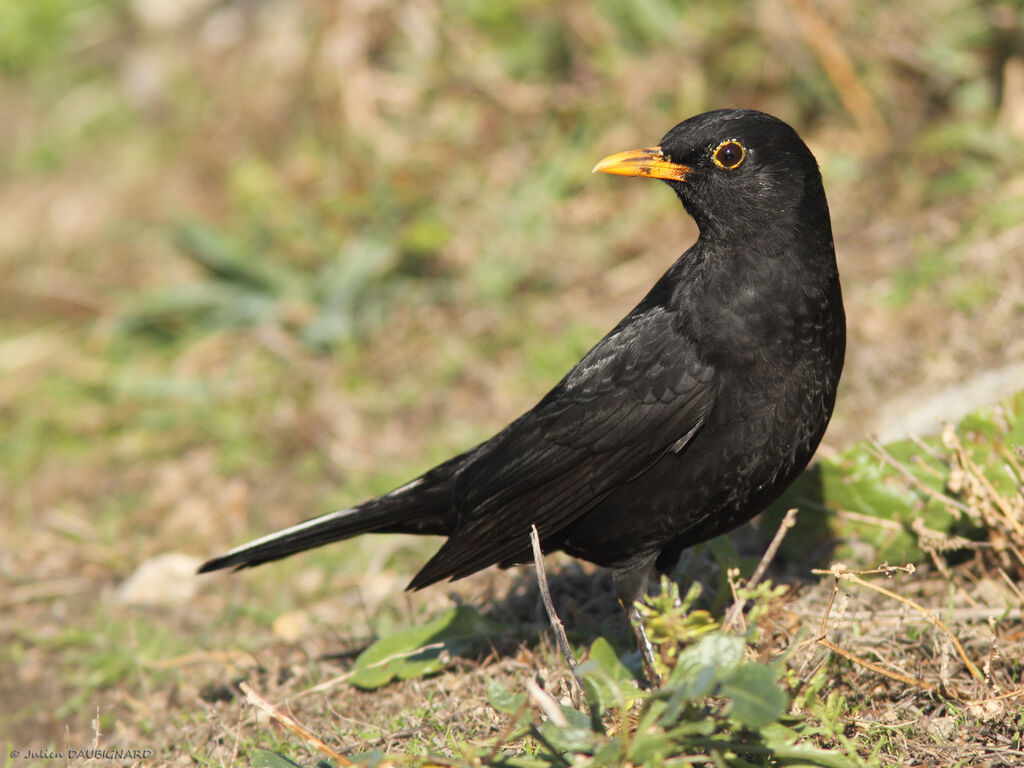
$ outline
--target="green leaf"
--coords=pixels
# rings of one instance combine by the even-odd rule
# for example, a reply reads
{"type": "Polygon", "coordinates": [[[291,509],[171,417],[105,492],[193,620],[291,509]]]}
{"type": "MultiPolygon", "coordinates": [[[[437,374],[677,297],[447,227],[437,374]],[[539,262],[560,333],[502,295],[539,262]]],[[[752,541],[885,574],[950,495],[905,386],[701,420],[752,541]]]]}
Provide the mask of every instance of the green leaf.
{"type": "MultiPolygon", "coordinates": [[[[706,715],[695,719],[688,719],[680,722],[678,717],[674,720],[677,724],[668,731],[669,735],[676,740],[685,741],[690,738],[703,737],[712,737],[718,725],[714,716],[706,715]]],[[[662,723],[666,722],[668,718],[662,718],[662,723]]],[[[699,715],[690,715],[695,718],[699,715]]]]}
{"type": "Polygon", "coordinates": [[[622,763],[622,758],[623,746],[621,741],[615,740],[603,744],[593,751],[592,760],[586,765],[595,767],[600,766],[620,766],[622,763]]]}
{"type": "Polygon", "coordinates": [[[172,337],[190,328],[198,327],[216,330],[240,327],[266,321],[274,316],[278,305],[273,296],[244,285],[217,281],[207,281],[180,285],[162,286],[142,293],[125,304],[118,317],[118,329],[127,333],[141,333],[161,337],[172,337]]]}
{"type": "Polygon", "coordinates": [[[678,746],[671,737],[662,733],[646,733],[636,735],[630,746],[627,758],[629,762],[638,765],[644,765],[658,758],[670,755],[674,750],[678,750],[678,746]]]}
{"type": "Polygon", "coordinates": [[[302,768],[299,764],[277,753],[266,750],[259,749],[254,751],[251,757],[251,764],[252,768],[302,768]]]}
{"type": "Polygon", "coordinates": [[[614,707],[621,697],[618,687],[612,682],[588,670],[584,671],[585,663],[577,668],[580,682],[584,692],[584,700],[588,708],[598,717],[602,716],[606,710],[614,707]]]}
{"type": "MultiPolygon", "coordinates": [[[[932,436],[921,441],[901,440],[885,445],[886,460],[880,459],[875,448],[864,442],[852,446],[837,457],[824,459],[806,471],[765,514],[764,529],[774,531],[786,508],[803,507],[795,527],[782,543],[785,557],[800,560],[812,549],[827,551],[827,543],[838,544],[826,557],[853,567],[873,566],[880,562],[920,561],[925,557],[912,526],[919,517],[929,531],[977,539],[985,537],[981,526],[961,514],[946,498],[965,506],[969,501],[962,489],[951,490],[951,479],[963,471],[956,452],[944,444],[941,436],[932,436]]],[[[977,469],[999,493],[1013,498],[1017,491],[1017,480],[1001,457],[1001,451],[1024,441],[1024,391],[1004,400],[998,407],[984,408],[964,418],[955,429],[956,438],[977,469]]]]}
{"type": "Polygon", "coordinates": [[[600,712],[622,705],[628,707],[641,693],[632,672],[623,664],[608,641],[602,636],[595,640],[590,649],[587,660],[578,666],[577,671],[583,687],[588,706],[600,712]]]}
{"type": "Polygon", "coordinates": [[[514,693],[507,688],[497,680],[491,679],[486,683],[486,692],[489,702],[494,709],[503,713],[513,715],[520,711],[527,698],[526,692],[514,693]]]}
{"type": "Polygon", "coordinates": [[[278,295],[297,292],[298,279],[282,265],[265,258],[254,258],[250,247],[231,240],[227,235],[199,222],[183,222],[178,227],[176,234],[176,243],[183,253],[205,269],[210,276],[225,282],[278,295]]]}
{"type": "Polygon", "coordinates": [[[680,653],[678,661],[670,676],[670,682],[678,684],[685,683],[690,697],[706,696],[720,673],[737,665],[742,661],[745,645],[743,638],[719,632],[715,632],[701,638],[696,644],[685,649],[680,653]]]}
{"type": "Polygon", "coordinates": [[[742,662],[746,642],[741,637],[720,632],[717,632],[704,637],[695,645],[683,651],[680,655],[680,662],[697,666],[706,666],[724,669],[734,667],[742,662]]]}
{"type": "Polygon", "coordinates": [[[644,733],[655,729],[660,726],[664,725],[667,719],[666,714],[669,710],[669,706],[663,698],[652,697],[646,701],[636,721],[635,730],[636,733],[644,733]]]}
{"type": "Polygon", "coordinates": [[[788,705],[788,697],[778,686],[773,672],[767,665],[751,662],[739,667],[729,674],[721,683],[720,694],[730,699],[732,704],[729,714],[731,718],[741,725],[752,730],[757,730],[779,719],[784,713],[788,705]]]}
{"type": "Polygon", "coordinates": [[[550,721],[542,723],[539,730],[544,737],[555,749],[566,752],[591,752],[595,749],[597,742],[597,735],[587,727],[576,727],[571,724],[566,726],[559,726],[550,721]]]}
{"type": "Polygon", "coordinates": [[[581,729],[589,730],[591,725],[590,718],[584,713],[570,706],[560,704],[563,715],[568,722],[570,727],[581,729]]]}
{"type": "Polygon", "coordinates": [[[857,768],[857,764],[838,752],[824,750],[808,745],[787,745],[773,746],[770,742],[766,742],[767,746],[771,747],[773,760],[772,765],[784,766],[788,768],[857,768]]]}
{"type": "Polygon", "coordinates": [[[508,632],[510,628],[484,618],[474,609],[467,606],[460,606],[447,612],[434,621],[380,639],[361,653],[353,666],[352,684],[365,689],[379,688],[394,679],[406,679],[432,674],[444,668],[449,662],[451,657],[465,652],[476,643],[483,639],[508,632]]]}
{"type": "Polygon", "coordinates": [[[604,637],[598,637],[591,646],[589,653],[589,659],[595,662],[599,668],[613,680],[622,683],[635,683],[635,679],[630,671],[621,661],[611,645],[604,637]]]}

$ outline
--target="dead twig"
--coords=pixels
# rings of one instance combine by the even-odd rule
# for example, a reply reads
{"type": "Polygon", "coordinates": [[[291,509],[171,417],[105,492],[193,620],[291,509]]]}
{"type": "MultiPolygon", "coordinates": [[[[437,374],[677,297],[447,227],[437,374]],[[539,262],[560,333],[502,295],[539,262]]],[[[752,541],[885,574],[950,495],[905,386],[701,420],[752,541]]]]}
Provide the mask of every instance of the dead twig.
{"type": "Polygon", "coordinates": [[[570,684],[570,697],[577,708],[582,704],[582,688],[577,675],[577,660],[568,640],[562,623],[556,612],[550,593],[543,563],[543,554],[540,546],[539,535],[535,525],[531,525],[530,537],[534,561],[541,597],[555,636],[557,644],[570,669],[572,676],[570,684]]]}
{"type": "MultiPolygon", "coordinates": [[[[786,513],[771,541],[750,579],[745,585],[747,589],[754,589],[764,576],[770,563],[776,555],[787,532],[796,524],[797,508],[790,508],[786,513]]],[[[736,601],[730,609],[722,626],[722,631],[729,631],[734,623],[739,620],[747,602],[745,598],[736,601]]]]}

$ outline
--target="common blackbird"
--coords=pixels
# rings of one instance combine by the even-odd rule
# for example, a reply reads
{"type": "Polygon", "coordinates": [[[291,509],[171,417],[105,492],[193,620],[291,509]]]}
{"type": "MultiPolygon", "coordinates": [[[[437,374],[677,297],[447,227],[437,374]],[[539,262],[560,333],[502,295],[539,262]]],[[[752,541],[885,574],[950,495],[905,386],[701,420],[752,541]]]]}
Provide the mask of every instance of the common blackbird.
{"type": "Polygon", "coordinates": [[[539,403],[490,439],[380,497],[303,522],[241,546],[202,565],[200,572],[253,566],[367,532],[427,534],[449,537],[407,586],[418,590],[442,579],[460,579],[488,566],[531,562],[530,528],[536,524],[543,551],[559,550],[611,569],[619,599],[632,617],[643,652],[647,641],[632,609],[653,569],[671,570],[683,549],[740,526],[775,500],[811,459],[831,417],[844,357],[845,320],[827,202],[816,160],[793,128],[773,116],[750,110],[724,109],[695,116],[670,129],[658,146],[618,153],[601,160],[593,171],[665,180],[699,226],[699,240],[675,262],[634,309],[581,359],[539,403]]]}

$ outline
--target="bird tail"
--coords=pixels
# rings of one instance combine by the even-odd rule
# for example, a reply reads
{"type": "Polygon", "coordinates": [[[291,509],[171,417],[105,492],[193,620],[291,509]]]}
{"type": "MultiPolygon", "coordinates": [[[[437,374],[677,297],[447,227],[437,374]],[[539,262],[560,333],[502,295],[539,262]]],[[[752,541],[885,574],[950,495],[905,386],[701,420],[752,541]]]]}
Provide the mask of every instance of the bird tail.
{"type": "Polygon", "coordinates": [[[281,559],[296,553],[366,533],[410,533],[426,535],[445,535],[450,533],[454,525],[455,514],[452,504],[452,487],[456,472],[465,456],[457,456],[387,494],[367,501],[354,507],[338,510],[297,524],[242,545],[204,563],[197,572],[204,573],[227,568],[242,569],[281,559]]]}

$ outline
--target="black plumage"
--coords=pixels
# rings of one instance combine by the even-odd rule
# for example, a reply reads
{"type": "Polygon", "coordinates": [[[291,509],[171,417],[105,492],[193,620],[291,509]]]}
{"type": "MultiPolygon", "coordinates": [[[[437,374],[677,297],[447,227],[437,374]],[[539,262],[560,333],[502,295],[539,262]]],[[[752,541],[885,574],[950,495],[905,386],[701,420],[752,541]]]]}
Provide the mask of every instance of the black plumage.
{"type": "Polygon", "coordinates": [[[734,528],[756,515],[775,499],[811,459],[831,416],[844,356],[845,322],[828,208],[816,160],[794,130],[780,120],[756,111],[730,109],[701,114],[674,127],[656,147],[612,155],[594,168],[608,173],[659,178],[669,183],[700,228],[699,240],[667,270],[641,302],[564,377],[537,405],[487,441],[381,497],[300,524],[242,546],[204,564],[200,570],[253,566],[366,532],[431,534],[449,537],[408,585],[415,590],[444,579],[459,579],[493,564],[506,565],[532,560],[528,531],[536,524],[544,551],[559,550],[612,569],[620,599],[628,608],[642,593],[652,568],[671,569],[683,549],[734,528]]]}

